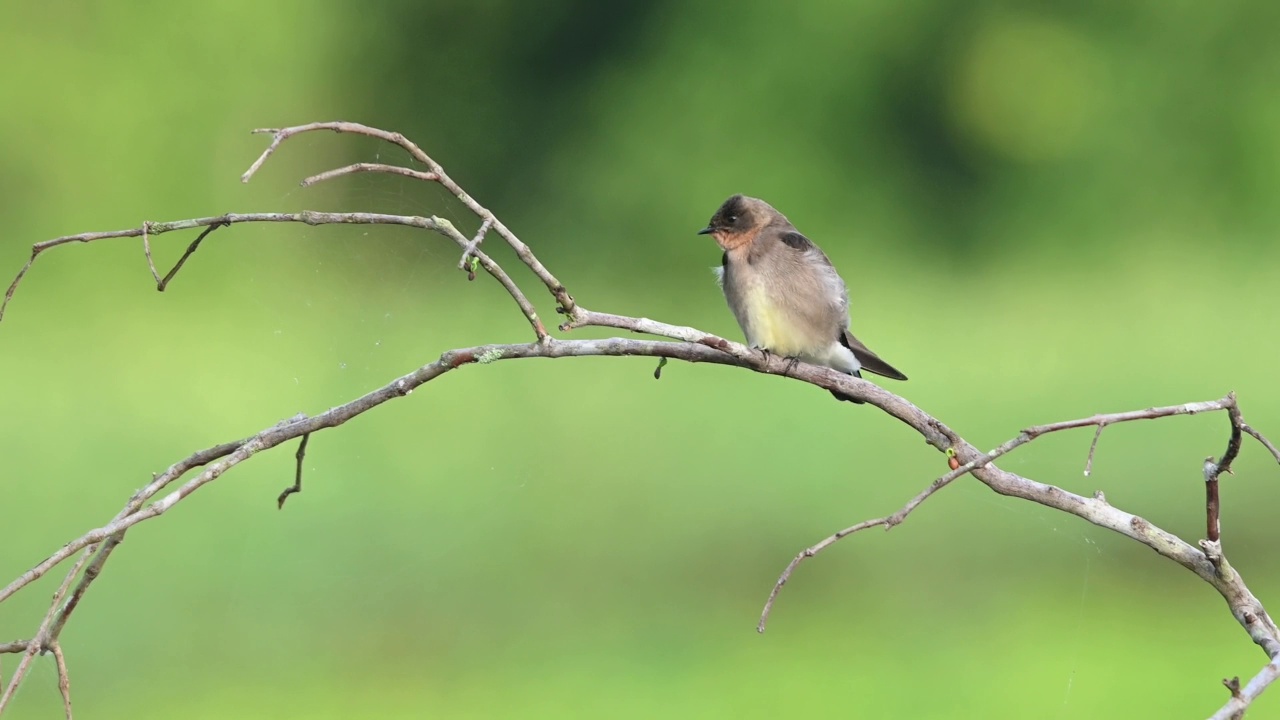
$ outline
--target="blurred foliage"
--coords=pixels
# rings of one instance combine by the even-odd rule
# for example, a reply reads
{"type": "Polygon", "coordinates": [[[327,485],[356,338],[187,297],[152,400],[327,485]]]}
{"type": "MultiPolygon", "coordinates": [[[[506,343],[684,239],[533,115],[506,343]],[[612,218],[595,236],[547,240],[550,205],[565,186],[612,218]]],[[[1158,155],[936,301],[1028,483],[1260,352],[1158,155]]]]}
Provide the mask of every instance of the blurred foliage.
{"type": "MultiPolygon", "coordinates": [[[[298,178],[354,160],[402,161],[402,153],[362,138],[319,135],[292,140],[248,186],[236,180],[266,142],[248,129],[331,119],[354,119],[409,134],[532,246],[586,306],[738,334],[708,271],[720,252],[693,233],[733,191],[768,198],[826,250],[851,284],[856,332],[913,379],[893,388],[986,447],[1036,422],[1240,393],[1248,421],[1277,438],[1280,133],[1274,3],[832,1],[797,4],[652,2],[250,3],[8,3],[0,7],[0,144],[0,267],[16,271],[39,239],[233,210],[357,209],[437,214],[475,226],[456,199],[396,178],[362,177],[301,191],[298,178]]],[[[1263,660],[1212,591],[1184,571],[1107,532],[962,482],[932,500],[899,530],[853,537],[802,568],[782,595],[767,635],[752,631],[767,590],[793,553],[839,527],[893,510],[946,468],[942,457],[877,411],[835,403],[815,389],[723,368],[670,365],[656,384],[649,359],[590,359],[469,367],[310,443],[305,492],[278,513],[273,498],[292,478],[292,448],[265,453],[129,536],[65,635],[78,712],[91,717],[867,717],[1202,716],[1226,699],[1217,678],[1253,674],[1263,660]]],[[[402,228],[237,227],[216,232],[163,296],[155,293],[135,240],[63,248],[40,259],[0,326],[0,484],[6,516],[0,574],[12,578],[65,541],[107,520],[137,486],[188,452],[346,401],[459,345],[524,339],[528,330],[499,287],[456,271],[456,248],[402,228]]],[[[1089,432],[1047,437],[1002,463],[1015,472],[1108,499],[1192,540],[1203,527],[1200,461],[1225,447],[1226,418],[1198,416],[1107,430],[1091,478],[1081,476],[1089,432]]],[[[1226,548],[1264,601],[1280,598],[1271,544],[1278,471],[1251,442],[1224,490],[1226,548]]],[[[45,658],[18,698],[15,717],[57,717],[56,675],[45,658]]],[[[51,583],[0,608],[0,641],[26,636],[36,625],[51,583]]],[[[159,264],[173,263],[190,238],[166,235],[154,244],[159,264]]],[[[1267,696],[1254,714],[1274,717],[1280,701],[1267,696]]]]}

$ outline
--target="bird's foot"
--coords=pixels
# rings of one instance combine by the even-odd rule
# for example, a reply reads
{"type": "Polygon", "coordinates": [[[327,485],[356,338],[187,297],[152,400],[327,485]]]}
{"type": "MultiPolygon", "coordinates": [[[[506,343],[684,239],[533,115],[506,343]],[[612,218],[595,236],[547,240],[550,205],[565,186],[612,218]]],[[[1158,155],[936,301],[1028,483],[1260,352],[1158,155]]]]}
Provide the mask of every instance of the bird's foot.
{"type": "MultiPolygon", "coordinates": [[[[787,363],[783,372],[784,375],[790,375],[800,361],[801,363],[801,358],[793,356],[783,356],[787,363]]],[[[752,349],[758,351],[761,355],[763,361],[767,365],[771,359],[776,355],[766,348],[754,347],[752,349]]]]}
{"type": "Polygon", "coordinates": [[[797,364],[801,361],[799,357],[788,357],[788,363],[785,370],[785,374],[790,375],[795,368],[797,364]]]}

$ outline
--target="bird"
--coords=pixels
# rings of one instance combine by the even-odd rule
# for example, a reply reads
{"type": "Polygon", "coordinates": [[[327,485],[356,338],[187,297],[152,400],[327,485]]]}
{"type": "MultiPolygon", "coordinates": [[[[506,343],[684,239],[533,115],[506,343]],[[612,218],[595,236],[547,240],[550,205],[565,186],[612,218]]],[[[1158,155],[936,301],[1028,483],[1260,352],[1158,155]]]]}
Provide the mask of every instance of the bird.
{"type": "MultiPolygon", "coordinates": [[[[802,233],[781,213],[763,200],[735,193],[722,204],[698,235],[711,235],[723,251],[721,266],[714,269],[728,304],[751,348],[823,366],[861,378],[863,370],[896,380],[906,381],[908,377],[872,352],[849,331],[848,291],[845,283],[824,252],[802,233]]],[[[862,404],[860,400],[832,389],[831,394],[841,400],[862,404]]]]}

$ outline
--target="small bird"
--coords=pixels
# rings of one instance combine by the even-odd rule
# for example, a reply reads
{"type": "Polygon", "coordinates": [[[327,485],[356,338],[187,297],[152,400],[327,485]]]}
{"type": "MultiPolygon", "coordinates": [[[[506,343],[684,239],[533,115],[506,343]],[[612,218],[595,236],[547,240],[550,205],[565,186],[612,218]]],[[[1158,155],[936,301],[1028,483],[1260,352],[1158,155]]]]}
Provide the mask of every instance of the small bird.
{"type": "MultiPolygon", "coordinates": [[[[848,292],[844,282],[823,251],[801,233],[781,213],[762,200],[737,194],[726,200],[698,234],[711,234],[724,251],[721,267],[714,269],[727,301],[751,347],[834,369],[860,378],[862,369],[895,380],[907,380],[906,376],[873,353],[849,331],[848,292]]],[[[863,402],[833,390],[832,394],[839,399],[857,403],[863,402]]]]}

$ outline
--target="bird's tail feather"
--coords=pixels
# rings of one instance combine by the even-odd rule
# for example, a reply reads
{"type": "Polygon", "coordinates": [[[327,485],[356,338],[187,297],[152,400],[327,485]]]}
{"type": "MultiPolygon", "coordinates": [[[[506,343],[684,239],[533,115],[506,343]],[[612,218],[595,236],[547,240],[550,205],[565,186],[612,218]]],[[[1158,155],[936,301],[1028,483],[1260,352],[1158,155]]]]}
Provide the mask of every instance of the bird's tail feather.
{"type": "Polygon", "coordinates": [[[851,350],[859,362],[863,370],[892,379],[906,381],[907,376],[883,360],[863,344],[846,329],[842,334],[840,340],[841,344],[851,350]]]}

